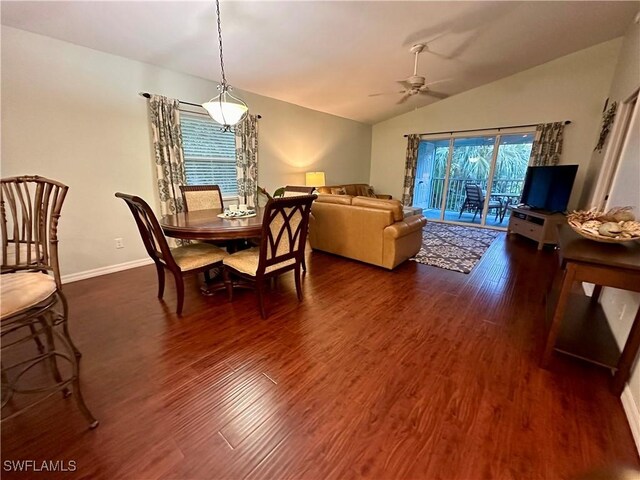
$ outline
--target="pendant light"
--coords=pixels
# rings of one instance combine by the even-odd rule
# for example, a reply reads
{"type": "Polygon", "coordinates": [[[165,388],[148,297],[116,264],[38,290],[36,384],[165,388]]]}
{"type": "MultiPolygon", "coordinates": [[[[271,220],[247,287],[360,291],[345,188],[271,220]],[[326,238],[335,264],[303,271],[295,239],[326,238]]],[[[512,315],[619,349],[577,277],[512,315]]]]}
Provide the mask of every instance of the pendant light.
{"type": "Polygon", "coordinates": [[[224,69],[222,39],[219,0],[216,0],[217,25],[218,29],[219,50],[221,73],[221,82],[218,86],[219,94],[207,102],[202,105],[216,122],[222,125],[224,131],[229,131],[233,125],[235,125],[244,119],[248,111],[248,107],[242,100],[231,93],[233,89],[227,82],[224,69]]]}

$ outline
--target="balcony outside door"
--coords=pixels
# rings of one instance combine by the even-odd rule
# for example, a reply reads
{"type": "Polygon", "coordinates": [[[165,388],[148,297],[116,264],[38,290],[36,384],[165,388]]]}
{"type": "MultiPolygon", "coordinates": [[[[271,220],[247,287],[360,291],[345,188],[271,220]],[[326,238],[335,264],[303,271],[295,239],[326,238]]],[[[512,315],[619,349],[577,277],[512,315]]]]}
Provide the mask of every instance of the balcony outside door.
{"type": "Polygon", "coordinates": [[[413,205],[422,208],[427,219],[446,222],[505,228],[508,222],[508,212],[505,207],[509,204],[518,203],[521,192],[533,141],[533,133],[529,132],[504,134],[430,139],[421,141],[418,153],[418,160],[414,191],[413,205]]]}

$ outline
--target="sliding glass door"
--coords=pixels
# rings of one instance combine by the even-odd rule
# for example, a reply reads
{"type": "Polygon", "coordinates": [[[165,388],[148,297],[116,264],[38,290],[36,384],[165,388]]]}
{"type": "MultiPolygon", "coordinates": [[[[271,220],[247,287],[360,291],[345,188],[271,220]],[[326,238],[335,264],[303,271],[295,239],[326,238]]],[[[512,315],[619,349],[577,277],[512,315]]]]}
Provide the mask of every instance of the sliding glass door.
{"type": "Polygon", "coordinates": [[[419,146],[417,170],[414,188],[414,195],[412,205],[423,209],[424,212],[430,215],[428,218],[433,218],[433,212],[438,212],[437,217],[438,219],[444,196],[444,189],[450,146],[450,142],[448,138],[443,140],[429,141],[421,141],[419,146]]]}
{"type": "Polygon", "coordinates": [[[476,136],[452,136],[448,138],[426,139],[421,141],[418,156],[417,172],[414,187],[413,205],[421,208],[428,219],[454,223],[468,223],[484,226],[505,227],[508,220],[508,205],[519,201],[533,141],[533,134],[529,132],[514,134],[504,134],[476,136]]]}
{"type": "Polygon", "coordinates": [[[508,222],[509,211],[506,206],[519,203],[531,152],[534,137],[534,133],[500,135],[499,147],[491,184],[491,193],[493,198],[502,202],[503,206],[503,216],[500,220],[500,226],[506,226],[508,222]]]}
{"type": "Polygon", "coordinates": [[[446,200],[444,212],[444,220],[453,221],[465,221],[472,223],[480,224],[483,210],[483,192],[486,188],[493,157],[495,137],[471,137],[469,138],[456,138],[453,142],[453,154],[450,162],[446,200]],[[470,211],[471,217],[465,213],[470,211]]]}

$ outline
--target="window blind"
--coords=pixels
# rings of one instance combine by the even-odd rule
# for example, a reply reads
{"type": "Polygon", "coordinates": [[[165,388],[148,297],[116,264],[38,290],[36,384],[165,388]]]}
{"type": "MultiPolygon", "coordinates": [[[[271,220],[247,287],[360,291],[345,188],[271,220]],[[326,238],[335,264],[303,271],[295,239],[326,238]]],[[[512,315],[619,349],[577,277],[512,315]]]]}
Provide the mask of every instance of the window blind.
{"type": "Polygon", "coordinates": [[[237,196],[236,158],[235,151],[235,135],[233,131],[223,132],[220,126],[211,119],[203,116],[190,115],[182,113],[181,118],[181,124],[186,180],[188,185],[218,184],[224,197],[237,196]]]}

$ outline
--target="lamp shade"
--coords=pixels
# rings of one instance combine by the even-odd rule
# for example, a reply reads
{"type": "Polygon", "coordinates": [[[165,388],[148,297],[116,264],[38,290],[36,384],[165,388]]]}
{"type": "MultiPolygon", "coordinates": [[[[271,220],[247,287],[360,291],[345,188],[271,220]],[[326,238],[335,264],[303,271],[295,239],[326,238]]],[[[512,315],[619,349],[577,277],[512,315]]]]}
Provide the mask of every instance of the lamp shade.
{"type": "Polygon", "coordinates": [[[305,176],[305,180],[306,186],[310,186],[314,187],[323,186],[325,185],[325,172],[306,172],[305,176]]]}
{"type": "Polygon", "coordinates": [[[220,124],[226,126],[236,125],[244,118],[248,111],[248,107],[243,101],[229,93],[224,87],[221,93],[216,97],[207,102],[202,105],[213,119],[220,124]]]}

